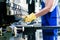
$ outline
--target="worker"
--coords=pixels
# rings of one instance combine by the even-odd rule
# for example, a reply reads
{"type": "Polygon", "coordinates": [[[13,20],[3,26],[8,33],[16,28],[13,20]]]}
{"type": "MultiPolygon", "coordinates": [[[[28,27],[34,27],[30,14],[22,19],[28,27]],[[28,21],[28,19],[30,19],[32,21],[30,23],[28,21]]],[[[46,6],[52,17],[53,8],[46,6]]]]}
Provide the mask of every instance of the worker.
{"type": "MultiPolygon", "coordinates": [[[[24,17],[25,18],[25,22],[32,22],[32,20],[34,20],[39,17],[41,16],[42,24],[43,27],[50,26],[50,27],[57,26],[57,20],[58,8],[58,0],[41,0],[42,9],[38,12],[36,13],[31,13],[31,14],[24,17]]],[[[57,29],[51,29],[53,30],[47,29],[41,31],[43,31],[43,40],[57,40],[57,34],[58,36],[57,31],[58,33],[57,29]]]]}

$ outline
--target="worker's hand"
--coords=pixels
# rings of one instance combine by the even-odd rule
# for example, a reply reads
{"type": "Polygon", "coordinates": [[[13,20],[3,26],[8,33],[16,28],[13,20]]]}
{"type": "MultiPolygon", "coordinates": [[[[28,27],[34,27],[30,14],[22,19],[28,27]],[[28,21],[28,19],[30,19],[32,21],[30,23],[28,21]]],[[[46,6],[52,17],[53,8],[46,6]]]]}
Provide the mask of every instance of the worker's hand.
{"type": "Polygon", "coordinates": [[[24,22],[31,22],[36,19],[36,17],[34,13],[31,13],[31,14],[24,17],[24,22]]]}

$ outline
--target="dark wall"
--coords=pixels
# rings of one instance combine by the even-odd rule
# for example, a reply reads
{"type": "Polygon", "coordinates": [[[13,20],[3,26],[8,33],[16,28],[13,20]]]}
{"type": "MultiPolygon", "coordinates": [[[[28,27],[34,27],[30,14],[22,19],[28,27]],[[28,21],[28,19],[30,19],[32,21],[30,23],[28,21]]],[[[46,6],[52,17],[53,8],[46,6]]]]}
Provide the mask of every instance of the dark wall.
{"type": "Polygon", "coordinates": [[[0,24],[2,24],[5,18],[6,14],[6,3],[4,2],[0,2],[0,24]],[[4,18],[4,19],[3,20],[3,18],[4,18]]]}
{"type": "Polygon", "coordinates": [[[35,12],[35,0],[32,0],[31,4],[30,5],[30,0],[26,0],[26,2],[28,5],[28,12],[29,14],[33,12],[35,12]]]}
{"type": "Polygon", "coordinates": [[[4,24],[11,24],[9,23],[14,21],[14,16],[8,16],[7,13],[6,2],[6,0],[2,1],[0,0],[0,26],[4,24]]]}
{"type": "Polygon", "coordinates": [[[0,2],[6,2],[6,0],[0,0],[0,2]]]}

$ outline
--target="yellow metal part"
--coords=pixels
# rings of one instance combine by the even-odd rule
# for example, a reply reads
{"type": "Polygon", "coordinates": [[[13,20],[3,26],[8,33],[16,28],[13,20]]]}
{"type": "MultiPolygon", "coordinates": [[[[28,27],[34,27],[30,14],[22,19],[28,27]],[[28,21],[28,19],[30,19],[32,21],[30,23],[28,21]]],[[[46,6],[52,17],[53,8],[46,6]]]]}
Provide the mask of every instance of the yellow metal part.
{"type": "Polygon", "coordinates": [[[25,18],[25,22],[31,22],[36,19],[36,17],[34,13],[30,13],[32,14],[26,16],[25,18]]]}

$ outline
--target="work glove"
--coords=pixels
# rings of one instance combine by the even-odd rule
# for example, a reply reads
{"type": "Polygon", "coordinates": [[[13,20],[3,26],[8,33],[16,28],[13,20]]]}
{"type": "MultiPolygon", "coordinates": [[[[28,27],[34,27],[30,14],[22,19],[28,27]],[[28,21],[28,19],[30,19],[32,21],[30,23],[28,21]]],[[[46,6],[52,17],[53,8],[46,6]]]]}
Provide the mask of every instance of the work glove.
{"type": "Polygon", "coordinates": [[[36,19],[36,17],[34,13],[29,14],[31,15],[24,16],[24,22],[31,22],[36,19]]]}

